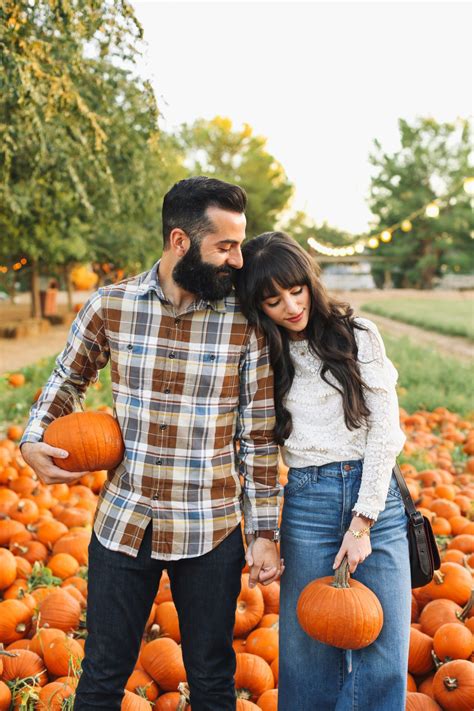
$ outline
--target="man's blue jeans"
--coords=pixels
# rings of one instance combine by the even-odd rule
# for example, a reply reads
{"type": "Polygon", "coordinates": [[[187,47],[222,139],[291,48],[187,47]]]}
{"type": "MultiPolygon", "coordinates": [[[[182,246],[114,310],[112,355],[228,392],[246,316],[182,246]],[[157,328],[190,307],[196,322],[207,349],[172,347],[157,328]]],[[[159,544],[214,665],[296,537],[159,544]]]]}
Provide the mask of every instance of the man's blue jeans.
{"type": "Polygon", "coordinates": [[[380,600],[384,614],[384,624],[378,639],[366,649],[348,652],[317,642],[303,631],[297,620],[296,607],[300,592],[313,579],[334,574],[333,562],[352,517],[351,512],[356,502],[361,480],[362,461],[346,461],[299,469],[290,469],[285,494],[281,528],[281,552],[286,568],[281,580],[280,614],[279,695],[278,711],[405,711],[405,702],[411,607],[411,587],[407,535],[407,518],[396,479],[392,476],[385,507],[371,531],[372,554],[357,567],[353,577],[372,589],[380,600]]]}
{"type": "Polygon", "coordinates": [[[240,524],[213,550],[202,556],[174,561],[162,561],[151,558],[151,525],[149,525],[136,558],[104,548],[93,534],[89,548],[89,582],[87,622],[88,629],[82,675],[79,683],[74,707],[75,711],[120,711],[124,687],[137,659],[143,632],[159,583],[163,569],[168,569],[172,593],[179,617],[183,656],[190,690],[193,711],[235,711],[236,704],[234,683],[235,655],[232,646],[236,604],[241,587],[241,573],[246,561],[240,524]]]}

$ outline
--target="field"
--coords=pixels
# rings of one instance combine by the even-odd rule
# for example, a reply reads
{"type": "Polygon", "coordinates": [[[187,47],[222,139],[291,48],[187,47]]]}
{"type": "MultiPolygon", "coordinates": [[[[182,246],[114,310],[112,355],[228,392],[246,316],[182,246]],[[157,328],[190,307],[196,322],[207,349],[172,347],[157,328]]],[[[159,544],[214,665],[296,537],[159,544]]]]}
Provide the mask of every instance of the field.
{"type": "Polygon", "coordinates": [[[470,299],[461,298],[455,299],[446,299],[440,296],[425,298],[402,297],[398,296],[394,299],[369,300],[360,307],[366,312],[376,314],[414,325],[424,329],[434,331],[448,335],[465,337],[474,342],[474,302],[470,299]]]}

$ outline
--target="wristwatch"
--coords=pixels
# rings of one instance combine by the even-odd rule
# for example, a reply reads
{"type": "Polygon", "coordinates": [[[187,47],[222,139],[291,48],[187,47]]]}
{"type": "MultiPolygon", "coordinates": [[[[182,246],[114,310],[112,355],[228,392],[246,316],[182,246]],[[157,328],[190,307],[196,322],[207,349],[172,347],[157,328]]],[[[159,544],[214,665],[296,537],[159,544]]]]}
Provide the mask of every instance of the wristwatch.
{"type": "Polygon", "coordinates": [[[280,539],[280,532],[279,528],[274,530],[261,530],[255,531],[255,535],[256,537],[260,537],[268,539],[274,542],[278,542],[280,539]]]}

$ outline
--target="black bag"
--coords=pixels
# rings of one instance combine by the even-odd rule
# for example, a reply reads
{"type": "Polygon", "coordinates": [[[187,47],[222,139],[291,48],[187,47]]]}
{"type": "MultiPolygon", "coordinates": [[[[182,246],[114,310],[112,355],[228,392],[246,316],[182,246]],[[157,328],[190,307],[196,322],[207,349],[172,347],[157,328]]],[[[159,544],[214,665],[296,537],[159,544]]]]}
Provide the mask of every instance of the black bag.
{"type": "Polygon", "coordinates": [[[430,522],[421,512],[417,511],[398,464],[396,464],[394,470],[405,507],[408,520],[408,535],[411,577],[411,588],[421,587],[429,583],[433,579],[434,571],[438,569],[441,563],[439,553],[430,522]]]}

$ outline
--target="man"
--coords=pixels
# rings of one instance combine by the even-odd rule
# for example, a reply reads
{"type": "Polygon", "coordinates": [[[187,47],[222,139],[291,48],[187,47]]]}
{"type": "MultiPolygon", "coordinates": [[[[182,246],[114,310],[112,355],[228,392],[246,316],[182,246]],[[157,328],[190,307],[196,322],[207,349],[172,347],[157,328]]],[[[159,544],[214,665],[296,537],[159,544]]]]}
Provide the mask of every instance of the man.
{"type": "Polygon", "coordinates": [[[149,272],[98,290],[83,307],[72,327],[67,344],[32,414],[21,443],[23,456],[45,483],[74,480],[80,475],[57,468],[51,460],[62,452],[41,442],[44,428],[55,418],[72,410],[71,387],[83,396],[88,385],[97,379],[97,372],[110,360],[115,413],[125,442],[125,458],[115,470],[110,471],[99,500],[89,552],[88,634],[85,658],[74,709],[78,711],[120,709],[124,686],[136,660],[144,628],[163,569],[167,569],[179,618],[183,652],[193,711],[229,711],[235,709],[233,629],[241,572],[245,562],[240,522],[244,508],[246,534],[255,532],[251,555],[251,581],[269,584],[282,573],[276,545],[280,488],[277,475],[277,448],[274,442],[273,378],[264,337],[252,329],[242,315],[232,290],[232,271],[242,267],[241,245],[245,237],[246,196],[242,188],[204,176],[181,181],[166,194],[163,205],[164,254],[149,272]],[[244,476],[243,491],[235,464],[244,476]]]}

